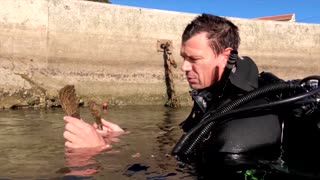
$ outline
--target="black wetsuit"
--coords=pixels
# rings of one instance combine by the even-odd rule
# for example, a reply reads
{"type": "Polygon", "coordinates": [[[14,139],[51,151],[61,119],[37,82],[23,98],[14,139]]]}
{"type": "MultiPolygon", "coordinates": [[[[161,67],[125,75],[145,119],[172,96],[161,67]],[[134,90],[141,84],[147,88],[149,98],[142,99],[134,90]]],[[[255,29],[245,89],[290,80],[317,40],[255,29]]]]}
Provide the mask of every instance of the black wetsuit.
{"type": "MultiPolygon", "coordinates": [[[[221,169],[223,165],[245,165],[245,166],[256,163],[256,161],[264,159],[276,159],[279,155],[281,140],[281,132],[282,134],[281,123],[277,114],[268,113],[264,114],[247,113],[242,117],[236,117],[237,120],[231,120],[215,128],[211,137],[202,148],[200,157],[196,158],[202,167],[199,169],[203,170],[207,170],[212,173],[213,168],[219,167],[221,169]]],[[[183,122],[181,124],[182,129],[187,132],[193,127],[200,122],[204,115],[207,111],[218,108],[222,105],[231,101],[248,92],[258,88],[259,86],[259,72],[255,63],[248,57],[243,57],[238,60],[236,67],[232,71],[229,78],[230,79],[220,98],[217,98],[215,93],[221,88],[219,82],[208,88],[201,90],[191,92],[191,95],[194,101],[193,109],[187,119],[183,122]]],[[[267,98],[260,98],[242,106],[251,106],[265,103],[269,101],[267,98]]]]}

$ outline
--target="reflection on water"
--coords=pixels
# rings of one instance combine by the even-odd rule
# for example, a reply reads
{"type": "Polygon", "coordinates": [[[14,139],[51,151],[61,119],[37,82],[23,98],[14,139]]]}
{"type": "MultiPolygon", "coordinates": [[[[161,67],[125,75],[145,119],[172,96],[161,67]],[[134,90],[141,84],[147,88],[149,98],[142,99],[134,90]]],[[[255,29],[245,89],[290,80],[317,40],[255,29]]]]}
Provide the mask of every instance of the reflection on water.
{"type": "MultiPolygon", "coordinates": [[[[182,132],[177,125],[187,117],[191,107],[185,107],[173,110],[160,106],[126,106],[124,107],[111,107],[105,115],[104,113],[104,118],[119,124],[130,133],[120,136],[119,141],[112,143],[112,149],[94,155],[87,151],[70,152],[64,150],[64,143],[63,134],[64,128],[63,113],[61,109],[33,110],[29,109],[7,110],[0,111],[0,149],[1,153],[0,160],[0,179],[76,179],[82,179],[82,177],[93,179],[194,179],[192,170],[180,169],[174,158],[170,156],[170,152],[174,144],[180,137],[182,132]]],[[[81,108],[81,115],[86,121],[92,123],[93,119],[86,108],[81,108]]]]}

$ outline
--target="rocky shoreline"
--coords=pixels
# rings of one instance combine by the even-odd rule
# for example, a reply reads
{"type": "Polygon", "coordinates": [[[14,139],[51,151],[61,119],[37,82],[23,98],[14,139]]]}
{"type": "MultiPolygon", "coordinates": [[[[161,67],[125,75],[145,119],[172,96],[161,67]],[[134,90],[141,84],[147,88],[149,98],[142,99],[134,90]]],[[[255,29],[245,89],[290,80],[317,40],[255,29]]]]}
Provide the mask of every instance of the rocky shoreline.
{"type": "Polygon", "coordinates": [[[0,73],[0,109],[26,108],[33,107],[38,108],[36,107],[47,108],[56,107],[60,106],[59,98],[58,96],[58,92],[54,91],[49,91],[43,88],[26,75],[24,74],[14,73],[9,69],[0,68],[0,73]]]}

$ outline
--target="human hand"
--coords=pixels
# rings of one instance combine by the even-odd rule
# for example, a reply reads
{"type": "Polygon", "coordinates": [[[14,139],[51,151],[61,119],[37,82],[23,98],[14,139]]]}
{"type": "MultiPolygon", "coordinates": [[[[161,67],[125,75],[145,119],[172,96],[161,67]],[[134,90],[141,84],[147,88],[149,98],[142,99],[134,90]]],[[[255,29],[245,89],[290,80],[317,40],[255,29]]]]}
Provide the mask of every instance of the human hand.
{"type": "Polygon", "coordinates": [[[93,127],[95,127],[97,132],[102,136],[105,137],[115,137],[120,135],[124,133],[124,130],[118,125],[109,121],[107,121],[103,119],[101,119],[101,120],[103,126],[103,130],[99,130],[97,124],[95,123],[94,122],[93,127]]]}
{"type": "MultiPolygon", "coordinates": [[[[110,147],[110,145],[105,142],[101,134],[97,132],[95,128],[81,119],[74,118],[70,116],[65,116],[64,119],[66,121],[65,130],[63,134],[64,138],[66,139],[65,146],[68,148],[99,148],[99,150],[102,150],[110,147]]],[[[110,126],[113,127],[115,126],[110,126]]]]}

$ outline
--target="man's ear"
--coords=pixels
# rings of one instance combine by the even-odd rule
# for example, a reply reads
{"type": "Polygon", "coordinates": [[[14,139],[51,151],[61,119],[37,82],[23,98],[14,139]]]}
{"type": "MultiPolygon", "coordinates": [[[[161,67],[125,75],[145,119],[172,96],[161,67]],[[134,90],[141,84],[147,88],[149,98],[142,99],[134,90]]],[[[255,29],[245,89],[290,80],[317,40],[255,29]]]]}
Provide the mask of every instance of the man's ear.
{"type": "Polygon", "coordinates": [[[225,48],[222,53],[223,56],[223,60],[226,62],[223,63],[227,63],[227,62],[229,58],[230,52],[231,54],[232,48],[230,47],[226,48],[225,48]]]}

